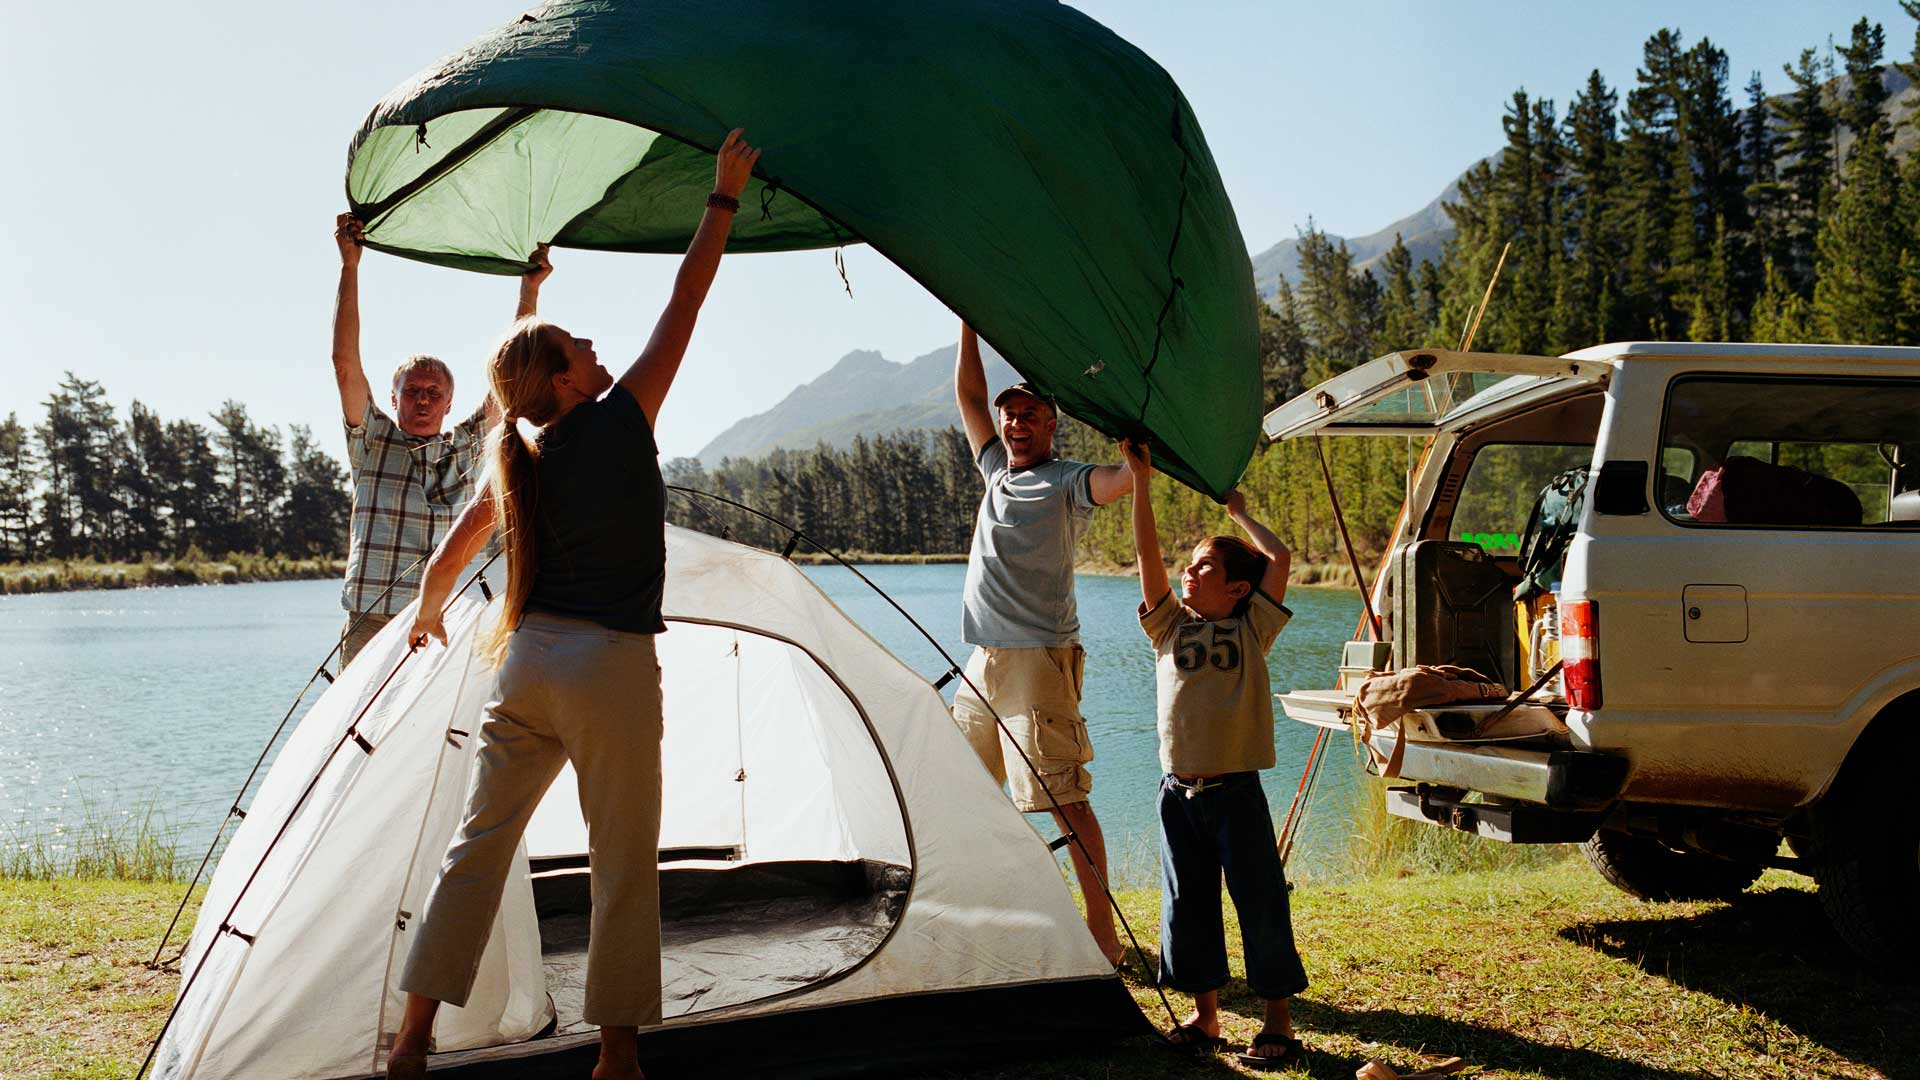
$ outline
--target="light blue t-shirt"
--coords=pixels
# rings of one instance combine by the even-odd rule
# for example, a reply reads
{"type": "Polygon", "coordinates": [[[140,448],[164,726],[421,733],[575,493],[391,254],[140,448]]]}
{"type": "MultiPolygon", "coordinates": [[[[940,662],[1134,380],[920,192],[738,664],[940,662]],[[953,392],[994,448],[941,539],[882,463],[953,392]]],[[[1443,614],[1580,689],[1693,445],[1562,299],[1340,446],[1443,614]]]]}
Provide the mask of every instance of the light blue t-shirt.
{"type": "Polygon", "coordinates": [[[1091,491],[1092,464],[1054,459],[1029,467],[1010,468],[1004,444],[996,436],[982,447],[976,460],[987,486],[978,510],[963,595],[963,641],[978,646],[1005,648],[1066,646],[1079,640],[1073,574],[1075,544],[1096,506],[1091,491]]]}

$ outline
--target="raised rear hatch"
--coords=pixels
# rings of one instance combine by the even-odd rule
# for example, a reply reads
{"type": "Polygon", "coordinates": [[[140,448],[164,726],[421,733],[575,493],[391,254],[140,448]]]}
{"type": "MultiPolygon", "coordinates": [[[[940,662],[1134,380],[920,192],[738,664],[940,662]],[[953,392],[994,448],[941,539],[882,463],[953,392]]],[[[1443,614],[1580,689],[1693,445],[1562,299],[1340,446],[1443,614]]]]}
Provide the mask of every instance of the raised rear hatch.
{"type": "Polygon", "coordinates": [[[1429,436],[1563,392],[1579,382],[1603,382],[1612,370],[1608,363],[1559,357],[1438,350],[1406,350],[1387,354],[1326,380],[1267,413],[1262,426],[1269,439],[1280,440],[1307,434],[1429,436]]]}

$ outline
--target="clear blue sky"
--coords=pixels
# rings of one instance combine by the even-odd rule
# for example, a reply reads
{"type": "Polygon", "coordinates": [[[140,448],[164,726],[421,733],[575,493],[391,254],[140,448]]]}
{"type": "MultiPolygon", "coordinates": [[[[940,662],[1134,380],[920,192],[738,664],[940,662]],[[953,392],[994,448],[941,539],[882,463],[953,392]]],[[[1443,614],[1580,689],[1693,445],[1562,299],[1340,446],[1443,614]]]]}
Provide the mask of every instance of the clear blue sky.
{"type": "MultiPolygon", "coordinates": [[[[9,255],[0,266],[0,411],[34,423],[63,369],[104,382],[120,411],[136,397],[169,418],[202,418],[228,397],[244,401],[265,424],[309,423],[336,454],[342,449],[326,345],[336,267],[330,220],[344,205],[342,178],[347,142],[372,104],[395,84],[528,5],[487,0],[462,5],[396,0],[300,4],[108,1],[10,5],[0,45],[0,89],[11,106],[0,186],[9,255]]],[[[1757,68],[1775,93],[1787,87],[1779,67],[1866,15],[1887,25],[1890,59],[1909,58],[1914,26],[1894,1],[1734,3],[1441,3],[1358,0],[1337,4],[1083,0],[1079,6],[1157,59],[1183,87],[1204,127],[1251,249],[1264,250],[1309,219],[1336,233],[1367,233],[1423,205],[1465,166],[1500,145],[1499,109],[1516,86],[1564,104],[1595,66],[1618,88],[1631,82],[1645,36],[1666,24],[1729,51],[1736,91],[1757,68]]],[[[855,298],[845,297],[828,251],[728,259],[658,432],[666,456],[692,453],[734,420],[766,408],[856,347],[904,360],[953,339],[953,321],[940,304],[864,247],[846,253],[855,298]]],[[[447,358],[459,376],[456,409],[475,401],[483,351],[511,315],[514,282],[368,254],[363,272],[364,355],[376,386],[402,355],[425,351],[447,358]]],[[[643,345],[673,272],[673,258],[559,251],[542,313],[593,339],[611,364],[643,345]]]]}

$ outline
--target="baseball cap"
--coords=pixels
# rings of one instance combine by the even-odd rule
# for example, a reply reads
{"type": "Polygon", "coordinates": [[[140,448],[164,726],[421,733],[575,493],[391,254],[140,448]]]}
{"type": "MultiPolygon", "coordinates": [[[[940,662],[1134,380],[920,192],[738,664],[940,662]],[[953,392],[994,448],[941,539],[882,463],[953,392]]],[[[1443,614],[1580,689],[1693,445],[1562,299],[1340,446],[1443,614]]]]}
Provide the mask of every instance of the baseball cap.
{"type": "Polygon", "coordinates": [[[1031,382],[1021,381],[1010,385],[1000,391],[994,398],[992,403],[995,408],[999,407],[1010,397],[1017,394],[1023,394],[1042,402],[1057,413],[1058,407],[1053,396],[1045,392],[1031,382]]]}

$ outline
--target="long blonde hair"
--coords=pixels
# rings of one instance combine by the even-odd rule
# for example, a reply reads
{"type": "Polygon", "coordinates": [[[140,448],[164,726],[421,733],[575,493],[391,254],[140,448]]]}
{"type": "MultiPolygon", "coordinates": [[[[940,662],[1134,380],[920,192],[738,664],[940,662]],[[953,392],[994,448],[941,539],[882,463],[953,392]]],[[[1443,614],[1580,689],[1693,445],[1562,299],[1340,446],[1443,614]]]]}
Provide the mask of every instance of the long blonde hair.
{"type": "Polygon", "coordinates": [[[497,667],[502,662],[509,638],[519,624],[532,586],[538,557],[534,513],[538,496],[537,453],[518,432],[517,421],[523,418],[535,425],[549,424],[559,415],[561,402],[551,377],[567,369],[567,358],[558,339],[560,331],[551,324],[530,316],[517,320],[494,349],[487,368],[492,392],[502,414],[488,441],[489,488],[506,571],[506,586],[495,622],[483,630],[478,644],[482,655],[497,667]]]}

